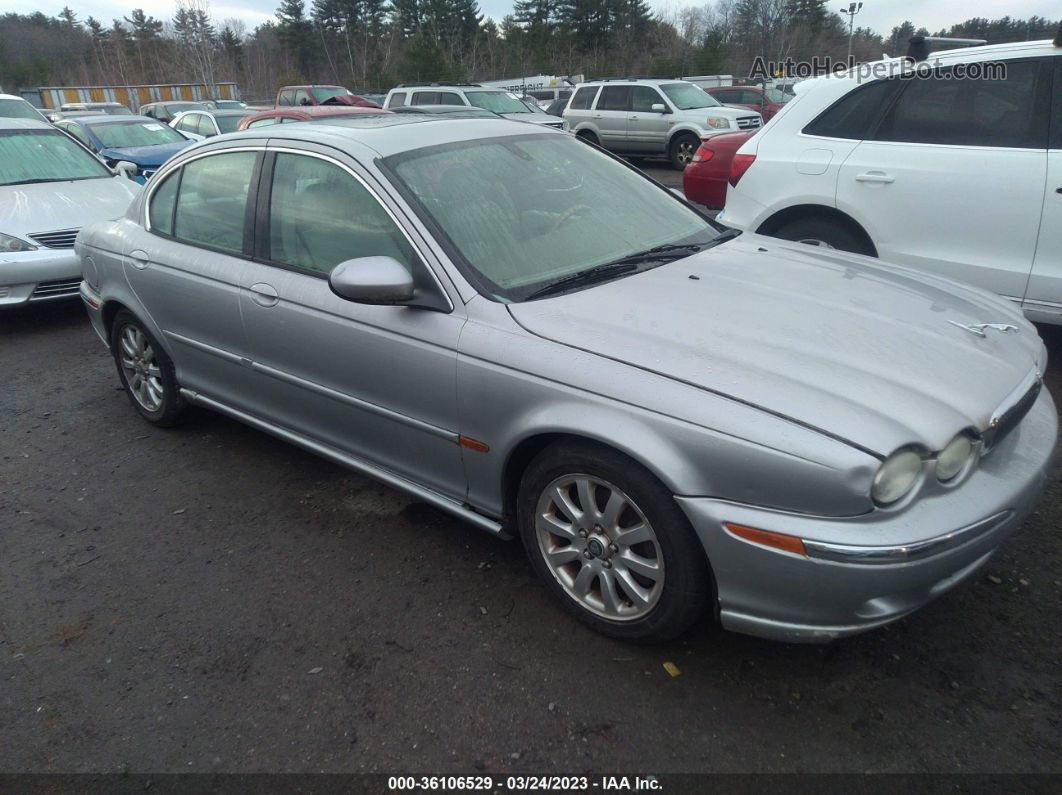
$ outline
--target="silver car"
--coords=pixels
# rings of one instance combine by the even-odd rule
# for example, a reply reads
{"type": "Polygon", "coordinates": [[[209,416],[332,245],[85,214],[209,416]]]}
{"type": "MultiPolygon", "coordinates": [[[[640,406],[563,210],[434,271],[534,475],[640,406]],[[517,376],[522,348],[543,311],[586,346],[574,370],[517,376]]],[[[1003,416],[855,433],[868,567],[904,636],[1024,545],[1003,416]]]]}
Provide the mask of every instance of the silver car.
{"type": "Polygon", "coordinates": [[[566,134],[509,121],[393,115],[275,126],[214,138],[180,152],[161,169],[123,219],[82,229],[76,244],[85,264],[82,297],[138,413],[159,426],[175,424],[188,403],[213,409],[398,488],[501,537],[519,535],[539,576],[569,611],[601,632],[630,641],[659,641],[685,631],[707,610],[729,629],[784,640],[826,640],[876,627],[909,613],[976,572],[1030,510],[1044,482],[1058,431],[1055,408],[1041,381],[1047,354],[1035,330],[1006,302],[985,292],[866,258],[725,230],[636,170],[566,134]]]}

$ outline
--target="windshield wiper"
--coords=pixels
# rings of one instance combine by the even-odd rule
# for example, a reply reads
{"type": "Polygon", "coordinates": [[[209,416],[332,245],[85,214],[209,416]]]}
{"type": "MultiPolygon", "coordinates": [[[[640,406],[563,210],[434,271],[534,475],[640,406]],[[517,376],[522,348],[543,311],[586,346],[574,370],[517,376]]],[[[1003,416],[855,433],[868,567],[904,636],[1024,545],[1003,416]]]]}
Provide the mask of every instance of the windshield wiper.
{"type": "Polygon", "coordinates": [[[3,183],[4,186],[22,185],[29,184],[35,184],[56,181],[58,180],[39,178],[31,178],[33,179],[28,179],[11,182],[3,183]]]}
{"type": "Polygon", "coordinates": [[[578,272],[549,283],[528,295],[523,300],[532,300],[563,291],[575,286],[587,285],[608,280],[616,276],[637,270],[637,263],[622,261],[621,262],[607,263],[578,272]]]}

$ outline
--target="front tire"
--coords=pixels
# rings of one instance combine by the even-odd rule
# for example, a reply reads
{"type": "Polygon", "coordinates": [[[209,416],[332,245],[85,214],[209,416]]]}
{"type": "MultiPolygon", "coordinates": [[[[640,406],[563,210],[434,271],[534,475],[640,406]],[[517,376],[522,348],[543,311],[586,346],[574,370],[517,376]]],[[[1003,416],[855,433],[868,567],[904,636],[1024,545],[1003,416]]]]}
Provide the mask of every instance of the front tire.
{"type": "Polygon", "coordinates": [[[145,420],[161,427],[171,427],[179,422],[187,406],[180,394],[173,363],[158,342],[137,317],[125,310],[120,310],[114,320],[111,333],[111,348],[121,381],[133,406],[145,420]]]}
{"type": "Polygon", "coordinates": [[[694,155],[699,147],[701,142],[699,137],[690,133],[684,133],[676,136],[673,140],[670,147],[669,156],[673,167],[677,170],[682,171],[691,162],[694,155]]]}
{"type": "Polygon", "coordinates": [[[587,443],[560,442],[547,448],[533,460],[522,477],[517,504],[517,517],[521,538],[535,570],[566,610],[602,634],[635,643],[657,643],[672,639],[689,629],[701,616],[712,595],[711,575],[704,551],[672,494],[649,472],[629,458],[603,446],[587,443]]]}

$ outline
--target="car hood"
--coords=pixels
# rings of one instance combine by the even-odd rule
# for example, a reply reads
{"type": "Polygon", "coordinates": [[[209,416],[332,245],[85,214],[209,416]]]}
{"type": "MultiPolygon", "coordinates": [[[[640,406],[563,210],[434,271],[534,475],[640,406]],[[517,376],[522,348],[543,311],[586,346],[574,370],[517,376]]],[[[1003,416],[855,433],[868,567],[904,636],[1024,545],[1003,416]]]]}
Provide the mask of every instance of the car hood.
{"type": "Polygon", "coordinates": [[[824,253],[752,234],[692,256],[642,273],[553,298],[509,305],[511,314],[528,332],[759,407],[883,456],[905,444],[921,444],[932,450],[942,449],[956,432],[968,427],[984,429],[995,411],[1037,366],[1043,347],[1034,327],[1000,298],[950,281],[840,253],[824,253]],[[1017,334],[988,330],[983,338],[953,324],[1007,323],[1019,328],[1017,334]]]}
{"type": "Polygon", "coordinates": [[[75,229],[96,221],[116,219],[124,214],[141,186],[125,178],[116,176],[107,178],[33,184],[6,187],[0,186],[0,232],[21,237],[42,232],[75,229]]]}
{"type": "Polygon", "coordinates": [[[167,144],[148,146],[121,148],[104,148],[99,151],[99,156],[106,160],[126,160],[142,167],[160,166],[175,154],[191,144],[191,141],[186,140],[167,144]]]}
{"type": "Polygon", "coordinates": [[[758,112],[745,107],[736,107],[727,105],[696,109],[679,111],[680,115],[702,119],[710,115],[725,117],[734,120],[739,118],[757,115],[758,112]]]}

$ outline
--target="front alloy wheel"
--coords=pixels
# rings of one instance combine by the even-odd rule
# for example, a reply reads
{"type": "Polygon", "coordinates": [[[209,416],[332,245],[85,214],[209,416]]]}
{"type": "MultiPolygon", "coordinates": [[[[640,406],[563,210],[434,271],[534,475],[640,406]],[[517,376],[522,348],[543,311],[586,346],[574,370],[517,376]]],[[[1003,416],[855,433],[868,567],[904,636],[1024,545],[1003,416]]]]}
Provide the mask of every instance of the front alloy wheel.
{"type": "Polygon", "coordinates": [[[672,493],[655,475],[627,456],[601,444],[575,439],[558,441],[543,449],[528,465],[521,478],[516,507],[518,530],[534,570],[566,610],[604,635],[641,644],[672,639],[692,626],[712,602],[711,574],[705,551],[672,493]]]}
{"type": "Polygon", "coordinates": [[[539,548],[552,574],[567,594],[592,612],[610,620],[627,621],[643,617],[656,605],[664,586],[664,567],[659,545],[652,526],[632,499],[620,489],[607,481],[585,474],[576,474],[555,479],[543,492],[536,511],[536,532],[539,548]]]}

